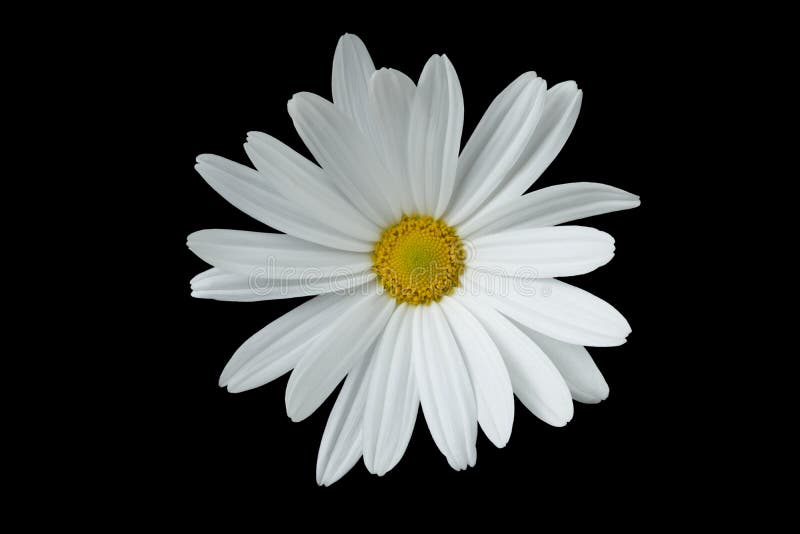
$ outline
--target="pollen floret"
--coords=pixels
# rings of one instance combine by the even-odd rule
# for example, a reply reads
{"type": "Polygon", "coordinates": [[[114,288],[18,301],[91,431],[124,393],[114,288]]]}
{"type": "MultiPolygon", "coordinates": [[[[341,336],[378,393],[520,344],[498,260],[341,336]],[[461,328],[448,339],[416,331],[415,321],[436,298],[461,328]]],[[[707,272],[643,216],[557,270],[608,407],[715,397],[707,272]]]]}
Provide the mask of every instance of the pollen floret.
{"type": "Polygon", "coordinates": [[[417,305],[440,300],[442,296],[450,294],[459,284],[459,279],[464,270],[465,251],[461,240],[454,229],[441,220],[428,216],[404,215],[400,221],[384,231],[373,252],[373,269],[387,293],[401,303],[417,305]]]}

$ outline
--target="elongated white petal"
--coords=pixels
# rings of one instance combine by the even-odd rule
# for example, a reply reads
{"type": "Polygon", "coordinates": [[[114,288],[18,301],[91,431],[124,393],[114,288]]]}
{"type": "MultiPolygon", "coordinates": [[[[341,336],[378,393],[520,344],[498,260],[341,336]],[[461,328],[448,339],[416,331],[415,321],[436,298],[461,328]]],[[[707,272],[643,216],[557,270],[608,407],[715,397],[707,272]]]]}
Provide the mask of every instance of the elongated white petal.
{"type": "Polygon", "coordinates": [[[479,272],[468,269],[467,276],[469,286],[483,288],[483,294],[479,297],[492,307],[518,322],[544,334],[568,343],[590,346],[615,346],[623,344],[631,329],[624,317],[613,307],[601,299],[583,290],[555,279],[543,279],[535,280],[516,278],[504,280],[483,271],[479,272]]]}
{"type": "Polygon", "coordinates": [[[606,399],[609,393],[609,387],[602,374],[584,346],[568,344],[549,337],[521,325],[521,329],[540,347],[557,368],[568,385],[573,398],[579,402],[594,404],[606,399]]]}
{"type": "Polygon", "coordinates": [[[266,273],[254,272],[249,275],[234,273],[217,268],[211,268],[191,280],[192,297],[224,301],[251,302],[293,298],[330,293],[339,294],[355,291],[356,288],[376,278],[373,272],[365,271],[351,274],[324,276],[312,270],[308,270],[297,278],[276,278],[266,273]]]}
{"type": "Polygon", "coordinates": [[[555,85],[547,91],[543,110],[538,124],[524,151],[511,171],[508,179],[491,202],[499,204],[521,195],[538,179],[564,146],[576,123],[582,100],[582,92],[572,80],[555,85]]]}
{"type": "Polygon", "coordinates": [[[426,64],[422,72],[412,103],[408,139],[408,170],[416,207],[419,213],[429,214],[440,217],[448,206],[454,188],[463,122],[463,98],[460,85],[455,70],[447,57],[434,55],[426,64]]]}
{"type": "Polygon", "coordinates": [[[375,71],[375,67],[366,47],[360,38],[352,34],[345,34],[339,39],[334,55],[332,75],[332,89],[333,101],[338,108],[366,133],[368,129],[368,112],[367,108],[369,79],[375,71]]]}
{"type": "Polygon", "coordinates": [[[353,296],[353,305],[331,320],[331,328],[315,339],[310,345],[305,356],[299,361],[291,375],[286,390],[286,412],[293,421],[303,420],[315,411],[356,363],[363,357],[382,331],[395,305],[394,300],[372,290],[353,296]]]}
{"type": "Polygon", "coordinates": [[[457,188],[447,216],[449,224],[457,224],[464,220],[486,201],[505,181],[534,133],[541,116],[545,100],[546,82],[531,72],[522,75],[497,96],[483,116],[458,160],[457,188]]]}
{"type": "Polygon", "coordinates": [[[471,297],[461,295],[454,297],[479,319],[499,350],[506,365],[513,387],[514,392],[523,404],[535,415],[542,420],[554,426],[563,426],[572,419],[574,409],[570,392],[563,378],[555,366],[534,342],[507,319],[494,310],[485,306],[478,300],[471,297]]]}
{"type": "Polygon", "coordinates": [[[384,227],[400,218],[400,208],[393,195],[395,184],[381,162],[372,143],[361,130],[356,127],[355,123],[325,99],[310,93],[298,93],[288,102],[288,111],[300,136],[317,161],[333,178],[336,184],[361,212],[379,226],[384,227]]]}
{"type": "Polygon", "coordinates": [[[380,69],[372,76],[369,86],[369,104],[371,123],[371,137],[378,153],[388,172],[397,183],[395,190],[398,195],[396,199],[404,213],[411,213],[415,211],[408,171],[407,156],[409,119],[415,90],[414,82],[401,72],[391,69],[380,69]]]}
{"type": "Polygon", "coordinates": [[[367,388],[370,381],[372,356],[368,355],[355,365],[348,375],[329,416],[319,450],[316,468],[316,478],[319,485],[329,486],[338,480],[352,468],[362,455],[362,424],[367,388]]]}
{"type": "Polygon", "coordinates": [[[340,232],[357,239],[372,242],[376,241],[380,234],[380,229],[365,217],[343,196],[323,170],[276,139],[262,132],[249,132],[245,150],[253,164],[260,173],[273,182],[280,193],[289,200],[305,208],[309,214],[340,232]]]}
{"type": "Polygon", "coordinates": [[[510,438],[514,416],[514,403],[512,385],[506,367],[496,346],[479,321],[454,298],[442,299],[441,306],[463,356],[475,391],[478,421],[485,434],[498,447],[504,447],[510,438]]]}
{"type": "Polygon", "coordinates": [[[349,304],[350,297],[329,294],[316,297],[300,305],[272,322],[252,336],[240,346],[228,362],[219,377],[219,386],[227,386],[232,391],[241,391],[262,385],[278,377],[292,369],[303,353],[302,348],[307,345],[329,324],[331,319],[349,304]],[[247,384],[251,387],[241,389],[242,384],[247,384]]]}
{"type": "Polygon", "coordinates": [[[210,264],[230,272],[250,276],[256,273],[268,278],[283,279],[298,279],[310,276],[325,277],[353,275],[369,270],[372,264],[369,254],[329,248],[287,235],[230,230],[211,229],[194,232],[188,236],[187,243],[190,249],[199,257],[210,264]]]}
{"type": "Polygon", "coordinates": [[[213,268],[200,273],[190,281],[191,291],[191,296],[196,298],[235,302],[252,302],[276,299],[274,292],[263,292],[255,290],[251,284],[248,276],[232,273],[217,268],[213,268]]]}
{"type": "Polygon", "coordinates": [[[347,236],[331,228],[310,215],[304,207],[293,203],[268,187],[264,186],[264,177],[255,170],[214,155],[202,155],[197,158],[196,170],[218,193],[240,210],[265,224],[295,237],[342,250],[365,252],[372,250],[373,244],[347,236]]]}
{"type": "Polygon", "coordinates": [[[407,305],[402,303],[394,312],[387,325],[375,352],[372,374],[365,407],[363,443],[365,465],[370,472],[381,476],[394,467],[404,454],[412,434],[419,406],[419,395],[412,365],[412,349],[413,329],[411,308],[407,305]]]}
{"type": "Polygon", "coordinates": [[[475,238],[471,241],[475,252],[468,262],[472,268],[501,274],[505,276],[519,276],[529,278],[549,278],[559,276],[569,276],[587,273],[610,261],[614,253],[614,239],[608,234],[592,228],[576,226],[562,226],[515,230],[511,230],[475,238]]]}
{"type": "Polygon", "coordinates": [[[434,441],[453,469],[462,470],[474,464],[476,459],[477,415],[475,396],[464,361],[439,305],[435,302],[427,306],[415,306],[413,310],[413,336],[412,351],[413,365],[424,415],[434,441]]]}
{"type": "Polygon", "coordinates": [[[640,205],[639,197],[614,187],[602,184],[589,182],[578,182],[552,186],[537,190],[499,205],[491,210],[482,210],[459,226],[458,231],[462,238],[476,237],[516,229],[552,226],[592,216],[636,207],[640,205]]]}

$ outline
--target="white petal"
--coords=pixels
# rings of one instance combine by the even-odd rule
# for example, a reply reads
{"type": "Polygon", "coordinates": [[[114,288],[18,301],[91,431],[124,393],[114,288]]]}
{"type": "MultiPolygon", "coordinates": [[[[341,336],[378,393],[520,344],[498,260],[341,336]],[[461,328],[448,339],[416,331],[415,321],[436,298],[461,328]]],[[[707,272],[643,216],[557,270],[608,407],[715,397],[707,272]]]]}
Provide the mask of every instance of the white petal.
{"type": "Polygon", "coordinates": [[[327,246],[344,250],[364,252],[371,251],[374,245],[365,241],[358,240],[332,229],[309,214],[307,209],[290,201],[270,188],[264,186],[265,178],[254,170],[214,155],[202,155],[197,158],[196,170],[218,193],[240,210],[267,225],[293,236],[327,246]]]}
{"type": "Polygon", "coordinates": [[[514,416],[514,402],[512,386],[506,367],[496,346],[479,321],[454,298],[446,298],[441,301],[441,307],[445,314],[465,361],[475,391],[478,421],[485,434],[498,447],[504,447],[510,438],[514,416]]]}
{"type": "Polygon", "coordinates": [[[409,306],[404,303],[397,307],[387,325],[375,353],[371,380],[368,391],[364,417],[364,436],[363,441],[365,465],[370,472],[381,476],[394,467],[404,454],[412,434],[419,406],[419,395],[412,365],[412,314],[409,306]]]}
{"type": "Polygon", "coordinates": [[[349,372],[328,419],[319,450],[316,468],[316,478],[319,485],[329,486],[338,480],[352,468],[362,455],[362,424],[367,388],[370,381],[372,356],[366,356],[349,372]]]}
{"type": "Polygon", "coordinates": [[[303,420],[316,410],[350,370],[367,352],[369,348],[381,333],[395,305],[395,301],[385,295],[378,294],[374,288],[364,294],[355,295],[353,305],[348,309],[343,311],[331,321],[331,327],[311,343],[305,356],[299,361],[291,375],[286,390],[286,412],[293,421],[303,420]]]}
{"type": "Polygon", "coordinates": [[[639,197],[614,187],[597,183],[579,182],[552,186],[537,190],[499,205],[491,210],[482,210],[459,226],[458,231],[462,238],[475,237],[513,229],[532,228],[556,225],[592,216],[636,207],[640,205],[639,197]]]}
{"type": "Polygon", "coordinates": [[[368,132],[368,112],[367,108],[368,96],[368,83],[370,78],[375,71],[375,67],[366,47],[358,36],[350,34],[345,34],[339,39],[334,56],[332,76],[332,89],[333,101],[338,109],[351,119],[364,133],[368,132]]]}
{"type": "Polygon", "coordinates": [[[578,345],[567,344],[544,335],[521,325],[522,330],[538,345],[556,366],[567,384],[574,399],[583,403],[598,403],[607,398],[609,393],[609,386],[585,347],[578,345]]]}
{"type": "Polygon", "coordinates": [[[608,303],[588,292],[555,279],[534,280],[517,278],[510,279],[468,269],[466,278],[469,286],[481,288],[483,293],[479,297],[495,309],[514,320],[546,335],[568,343],[591,346],[615,346],[623,344],[631,329],[624,317],[608,303]]]}
{"type": "Polygon", "coordinates": [[[273,182],[282,195],[294,203],[303,207],[318,220],[322,221],[341,233],[363,241],[374,242],[379,238],[380,229],[365,217],[343,196],[323,170],[276,139],[262,132],[248,132],[248,142],[244,145],[246,153],[258,171],[273,182]]]}
{"type": "Polygon", "coordinates": [[[460,471],[474,465],[476,457],[477,415],[475,396],[465,364],[445,318],[438,304],[434,302],[427,306],[415,306],[413,310],[413,338],[412,351],[413,365],[424,415],[434,441],[452,468],[460,471]]]}
{"type": "Polygon", "coordinates": [[[491,202],[499,204],[523,194],[540,176],[562,149],[573,129],[579,113],[582,99],[582,92],[573,81],[558,83],[547,91],[543,110],[538,124],[524,151],[511,171],[511,176],[491,202]]]}
{"type": "Polygon", "coordinates": [[[390,175],[397,183],[396,191],[398,195],[396,200],[404,213],[413,213],[415,209],[408,175],[407,154],[409,120],[415,89],[413,81],[401,72],[391,69],[379,69],[371,78],[369,87],[371,127],[371,136],[380,157],[390,175]]]}
{"type": "Polygon", "coordinates": [[[523,404],[535,415],[542,420],[554,426],[563,426],[572,419],[574,409],[569,389],[556,367],[533,341],[508,320],[497,312],[483,305],[480,301],[470,297],[460,295],[455,298],[464,305],[479,319],[498,348],[508,369],[514,392],[523,404]]]}
{"type": "Polygon", "coordinates": [[[224,301],[249,302],[284,299],[331,293],[339,295],[354,291],[358,287],[376,278],[373,272],[367,271],[351,274],[323,276],[311,270],[296,278],[277,279],[263,272],[254,272],[250,275],[234,273],[217,268],[213,268],[204,272],[191,280],[192,297],[224,301]]]}
{"type": "Polygon", "coordinates": [[[269,324],[243,343],[226,365],[219,379],[219,385],[228,387],[230,392],[240,392],[260,386],[284,374],[293,368],[313,340],[330,326],[331,320],[352,304],[354,297],[329,294],[316,297],[300,305],[269,324]]]}
{"type": "Polygon", "coordinates": [[[281,279],[297,279],[311,276],[324,277],[354,275],[370,269],[372,264],[370,257],[367,253],[345,251],[322,246],[290,236],[281,234],[213,229],[197,231],[189,235],[187,241],[188,247],[199,257],[210,264],[230,272],[250,276],[256,273],[268,278],[281,279]]]}
{"type": "Polygon", "coordinates": [[[408,143],[408,166],[416,208],[419,213],[441,217],[449,203],[455,182],[463,121],[463,99],[460,85],[455,70],[447,57],[434,55],[426,64],[421,75],[411,108],[408,143]]]}
{"type": "Polygon", "coordinates": [[[569,276],[587,273],[609,262],[614,255],[614,239],[608,234],[592,228],[576,226],[561,226],[506,231],[476,238],[471,241],[474,252],[468,263],[473,269],[486,270],[508,276],[520,276],[530,278],[549,278],[559,276],[569,276]]]}
{"type": "Polygon", "coordinates": [[[251,284],[248,276],[231,273],[217,268],[213,268],[200,273],[190,281],[191,291],[191,296],[197,298],[236,302],[252,302],[275,299],[275,292],[263,292],[255,290],[251,284]]]}
{"type": "Polygon", "coordinates": [[[384,227],[400,218],[400,209],[393,193],[395,185],[379,158],[373,144],[355,124],[332,104],[319,96],[309,93],[297,93],[288,104],[289,113],[300,136],[317,161],[332,177],[337,186],[361,212],[380,227],[384,227]]]}
{"type": "Polygon", "coordinates": [[[504,182],[525,148],[536,128],[542,114],[542,109],[545,101],[546,83],[531,72],[522,75],[497,96],[483,116],[458,160],[458,171],[457,186],[451,206],[447,214],[448,224],[457,224],[464,220],[486,201],[504,182]]]}

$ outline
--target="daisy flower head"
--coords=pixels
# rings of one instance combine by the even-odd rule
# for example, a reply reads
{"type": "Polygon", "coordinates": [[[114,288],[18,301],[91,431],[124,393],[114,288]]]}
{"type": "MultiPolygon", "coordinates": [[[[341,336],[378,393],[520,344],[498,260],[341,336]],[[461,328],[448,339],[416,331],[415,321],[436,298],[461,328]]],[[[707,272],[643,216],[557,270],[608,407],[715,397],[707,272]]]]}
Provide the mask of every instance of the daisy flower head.
{"type": "Polygon", "coordinates": [[[595,404],[608,396],[608,387],[585,347],[620,346],[632,330],[623,316],[607,302],[557,278],[587,273],[607,263],[614,255],[614,238],[600,230],[561,223],[640,205],[637,196],[607,185],[583,182],[551,186],[524,194],[558,154],[576,123],[583,93],[573,81],[550,86],[533,72],[523,73],[495,98],[460,152],[464,106],[457,73],[446,55],[430,57],[417,82],[395,69],[377,69],[361,39],[346,34],[339,40],[333,60],[332,101],[310,93],[297,93],[288,103],[289,115],[316,164],[267,134],[251,131],[244,146],[253,168],[213,155],[198,156],[196,170],[214,189],[237,208],[284,234],[204,229],[188,236],[188,248],[213,267],[191,279],[193,297],[232,301],[254,301],[315,296],[257,332],[238,349],[223,370],[218,383],[233,393],[257,388],[291,371],[285,397],[287,414],[295,422],[309,417],[344,380],[328,420],[317,459],[317,483],[328,485],[342,477],[362,458],[369,471],[382,476],[400,461],[409,442],[420,407],[435,443],[453,469],[475,465],[478,426],[498,448],[508,442],[514,417],[514,394],[536,417],[553,426],[563,426],[573,417],[573,400],[595,404]]]}

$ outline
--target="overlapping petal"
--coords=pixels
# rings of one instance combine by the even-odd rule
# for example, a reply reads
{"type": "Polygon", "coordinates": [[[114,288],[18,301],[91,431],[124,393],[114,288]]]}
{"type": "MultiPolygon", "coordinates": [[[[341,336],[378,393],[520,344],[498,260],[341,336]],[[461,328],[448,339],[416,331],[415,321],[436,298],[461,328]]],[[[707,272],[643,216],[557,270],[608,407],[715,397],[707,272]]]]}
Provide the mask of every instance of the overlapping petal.
{"type": "Polygon", "coordinates": [[[374,286],[371,290],[353,296],[351,306],[332,319],[328,329],[311,342],[306,353],[296,365],[288,382],[286,392],[286,412],[293,421],[303,420],[316,410],[356,363],[367,354],[369,349],[380,335],[395,306],[395,302],[378,294],[374,286]]]}
{"type": "Polygon", "coordinates": [[[365,405],[367,388],[370,382],[372,357],[368,355],[355,365],[348,375],[329,416],[323,435],[317,459],[316,474],[318,484],[328,486],[337,481],[355,465],[362,454],[362,423],[365,405]]]}
{"type": "Polygon", "coordinates": [[[574,399],[580,402],[594,404],[606,399],[609,393],[609,387],[602,374],[584,346],[568,344],[549,337],[521,325],[520,327],[545,353],[558,369],[567,384],[574,399]]]}
{"type": "Polygon", "coordinates": [[[459,224],[486,202],[495,191],[502,186],[534,133],[541,116],[545,100],[546,83],[532,71],[520,76],[498,95],[489,107],[473,133],[458,160],[458,174],[456,191],[446,217],[450,224],[459,224]]]}
{"type": "Polygon", "coordinates": [[[439,305],[435,302],[427,306],[413,306],[413,330],[412,359],[424,416],[434,441],[453,469],[462,470],[474,464],[476,459],[477,413],[474,391],[462,356],[439,305]]]}
{"type": "Polygon", "coordinates": [[[572,419],[574,409],[570,392],[566,383],[555,366],[534,342],[506,318],[474,298],[458,296],[459,301],[479,319],[499,350],[508,369],[514,392],[523,404],[535,415],[552,426],[563,426],[572,419]]]}
{"type": "Polygon", "coordinates": [[[205,299],[240,302],[251,302],[292,298],[333,293],[338,295],[348,292],[356,291],[356,288],[375,279],[375,274],[369,271],[328,276],[323,276],[312,270],[296,278],[274,278],[263,272],[256,271],[248,275],[234,273],[217,268],[212,268],[197,275],[191,281],[192,297],[205,299]]]}
{"type": "Polygon", "coordinates": [[[373,145],[364,132],[360,130],[352,120],[328,101],[311,93],[298,93],[288,102],[288,110],[298,133],[319,164],[331,177],[336,185],[361,212],[380,227],[384,227],[399,219],[401,214],[399,205],[394,200],[396,183],[380,160],[373,145]]]}
{"type": "Polygon", "coordinates": [[[273,184],[280,194],[298,206],[302,206],[316,219],[344,234],[363,241],[374,242],[380,234],[380,228],[360,213],[335,185],[325,171],[274,138],[261,132],[249,132],[244,148],[256,169],[273,184]]]}
{"type": "Polygon", "coordinates": [[[498,447],[504,447],[510,438],[514,416],[514,406],[512,385],[505,364],[494,342],[478,320],[461,304],[456,299],[448,298],[441,301],[441,307],[445,315],[465,361],[475,393],[478,421],[485,434],[498,447]]]}
{"type": "Polygon", "coordinates": [[[480,298],[489,306],[532,329],[564,342],[587,346],[615,346],[623,344],[631,329],[624,317],[611,305],[588,292],[555,279],[507,279],[484,272],[468,271],[469,284],[477,291],[482,291],[480,298]]]}
{"type": "Polygon", "coordinates": [[[597,183],[579,182],[557,185],[543,188],[513,199],[490,210],[482,211],[458,226],[459,234],[464,238],[468,238],[497,233],[508,230],[527,228],[537,228],[556,225],[596,215],[622,210],[635,208],[640,205],[639,197],[614,187],[597,183]]]}
{"type": "Polygon", "coordinates": [[[240,392],[263,385],[293,369],[311,342],[318,336],[328,330],[334,317],[357,303],[356,297],[329,294],[318,296],[304,303],[270,323],[242,344],[225,366],[219,379],[219,385],[227,388],[232,392],[240,392]]]}
{"type": "Polygon", "coordinates": [[[344,250],[365,252],[372,250],[372,244],[341,233],[313,216],[303,207],[292,202],[285,197],[259,173],[255,170],[214,155],[202,155],[197,158],[196,170],[218,193],[240,210],[265,224],[295,237],[327,246],[344,250]]]}

